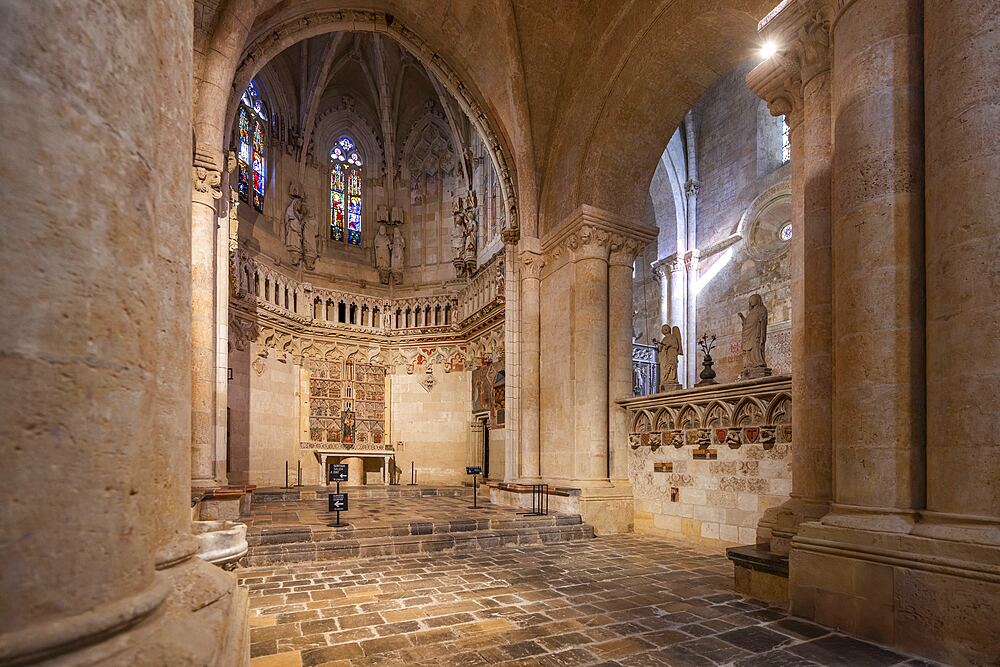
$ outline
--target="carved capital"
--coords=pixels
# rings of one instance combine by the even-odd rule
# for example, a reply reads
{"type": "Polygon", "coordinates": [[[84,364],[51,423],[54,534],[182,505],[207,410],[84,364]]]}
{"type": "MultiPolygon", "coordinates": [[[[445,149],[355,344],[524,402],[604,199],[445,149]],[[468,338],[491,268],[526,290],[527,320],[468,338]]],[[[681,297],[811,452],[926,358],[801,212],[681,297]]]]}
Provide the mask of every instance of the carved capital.
{"type": "Polygon", "coordinates": [[[222,171],[214,157],[206,152],[200,150],[195,152],[192,171],[194,191],[198,193],[210,194],[212,199],[216,200],[221,199],[222,193],[221,189],[222,171]]]}
{"type": "Polygon", "coordinates": [[[610,234],[603,229],[585,224],[580,227],[577,231],[567,237],[566,244],[567,249],[574,253],[576,259],[585,259],[594,258],[607,260],[610,249],[610,234]]]}
{"type": "Polygon", "coordinates": [[[541,273],[545,263],[545,258],[541,253],[529,251],[523,251],[520,253],[521,269],[521,275],[522,279],[540,279],[541,273]]]}
{"type": "Polygon", "coordinates": [[[630,237],[619,235],[613,235],[611,239],[611,250],[609,258],[609,264],[617,266],[632,266],[636,257],[642,252],[642,244],[636,239],[630,237]]]}
{"type": "Polygon", "coordinates": [[[516,244],[520,238],[520,229],[517,227],[509,227],[501,230],[501,237],[505,245],[509,245],[516,244]]]}
{"type": "Polygon", "coordinates": [[[831,23],[828,8],[824,5],[813,13],[799,28],[794,45],[799,61],[801,79],[804,85],[817,75],[829,69],[830,65],[830,31],[831,23]]]}
{"type": "Polygon", "coordinates": [[[684,188],[685,192],[688,197],[695,196],[695,198],[700,190],[700,181],[692,179],[688,179],[684,184],[684,188]]]}

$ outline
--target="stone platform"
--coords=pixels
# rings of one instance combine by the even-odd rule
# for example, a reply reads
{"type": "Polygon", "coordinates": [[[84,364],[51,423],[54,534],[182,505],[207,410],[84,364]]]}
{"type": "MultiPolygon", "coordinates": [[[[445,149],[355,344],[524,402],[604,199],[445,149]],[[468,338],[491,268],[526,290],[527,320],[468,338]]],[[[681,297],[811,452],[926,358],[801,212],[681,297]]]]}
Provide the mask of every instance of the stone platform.
{"type": "Polygon", "coordinates": [[[462,487],[341,487],[341,491],[350,494],[350,511],[340,513],[341,527],[334,526],[336,515],[327,511],[327,487],[303,487],[296,489],[263,489],[255,491],[250,515],[240,518],[248,525],[247,538],[249,550],[244,564],[254,566],[406,554],[480,550],[503,546],[563,542],[594,537],[593,529],[583,522],[579,514],[551,513],[545,516],[519,516],[523,509],[492,504],[480,495],[477,509],[472,509],[471,489],[462,487]]]}

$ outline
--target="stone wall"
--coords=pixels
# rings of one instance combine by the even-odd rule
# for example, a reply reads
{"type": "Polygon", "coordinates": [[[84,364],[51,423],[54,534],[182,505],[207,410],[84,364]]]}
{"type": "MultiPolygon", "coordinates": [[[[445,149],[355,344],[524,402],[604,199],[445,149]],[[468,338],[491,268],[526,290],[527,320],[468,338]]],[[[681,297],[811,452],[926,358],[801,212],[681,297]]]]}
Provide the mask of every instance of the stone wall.
{"type": "Polygon", "coordinates": [[[471,432],[472,413],[471,404],[471,371],[444,372],[443,363],[430,366],[435,381],[430,389],[425,388],[427,376],[425,367],[418,367],[408,374],[403,366],[390,376],[390,417],[389,432],[392,443],[404,442],[403,450],[396,453],[396,465],[400,468],[401,483],[409,483],[411,462],[415,464],[418,484],[457,484],[465,481],[465,468],[471,432]]]}
{"type": "Polygon", "coordinates": [[[635,500],[635,532],[678,538],[715,547],[756,542],[756,528],[764,511],[785,501],[791,488],[790,378],[776,377],[762,380],[693,389],[654,398],[639,398],[627,402],[631,427],[628,468],[635,500]]]}
{"type": "MultiPolygon", "coordinates": [[[[235,483],[247,483],[262,486],[284,485],[285,481],[285,462],[289,462],[289,483],[296,483],[299,442],[302,437],[301,400],[302,365],[294,363],[292,356],[269,349],[266,357],[259,354],[266,349],[254,342],[245,352],[235,352],[236,359],[242,357],[242,365],[232,357],[234,379],[229,383],[230,429],[230,475],[235,483]]],[[[304,473],[309,464],[303,461],[304,473]]]]}

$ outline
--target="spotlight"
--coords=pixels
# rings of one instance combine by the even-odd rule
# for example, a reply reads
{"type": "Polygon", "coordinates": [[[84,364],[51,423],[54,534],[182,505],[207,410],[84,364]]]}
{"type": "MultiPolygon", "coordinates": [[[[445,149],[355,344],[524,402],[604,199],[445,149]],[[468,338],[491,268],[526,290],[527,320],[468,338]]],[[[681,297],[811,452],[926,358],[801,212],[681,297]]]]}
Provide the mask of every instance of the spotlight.
{"type": "Polygon", "coordinates": [[[762,47],[760,51],[763,59],[765,60],[771,57],[777,52],[778,48],[776,44],[771,41],[767,41],[762,47]]]}

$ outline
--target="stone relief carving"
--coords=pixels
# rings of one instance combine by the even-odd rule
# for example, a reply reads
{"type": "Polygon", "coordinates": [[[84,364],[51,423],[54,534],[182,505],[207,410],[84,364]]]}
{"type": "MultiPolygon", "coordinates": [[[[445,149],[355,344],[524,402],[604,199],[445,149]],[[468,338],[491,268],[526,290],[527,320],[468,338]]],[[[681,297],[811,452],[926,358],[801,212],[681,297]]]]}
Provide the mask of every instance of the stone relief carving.
{"type": "Polygon", "coordinates": [[[257,340],[260,330],[256,322],[237,317],[235,314],[231,313],[229,320],[229,346],[231,350],[234,349],[240,351],[246,350],[249,344],[257,340]]]}
{"type": "Polygon", "coordinates": [[[744,368],[740,375],[741,379],[759,378],[771,375],[771,369],[767,367],[765,360],[765,352],[768,318],[768,312],[759,294],[753,294],[749,300],[749,309],[747,314],[739,313],[742,324],[742,332],[741,337],[744,362],[744,368]]]}

